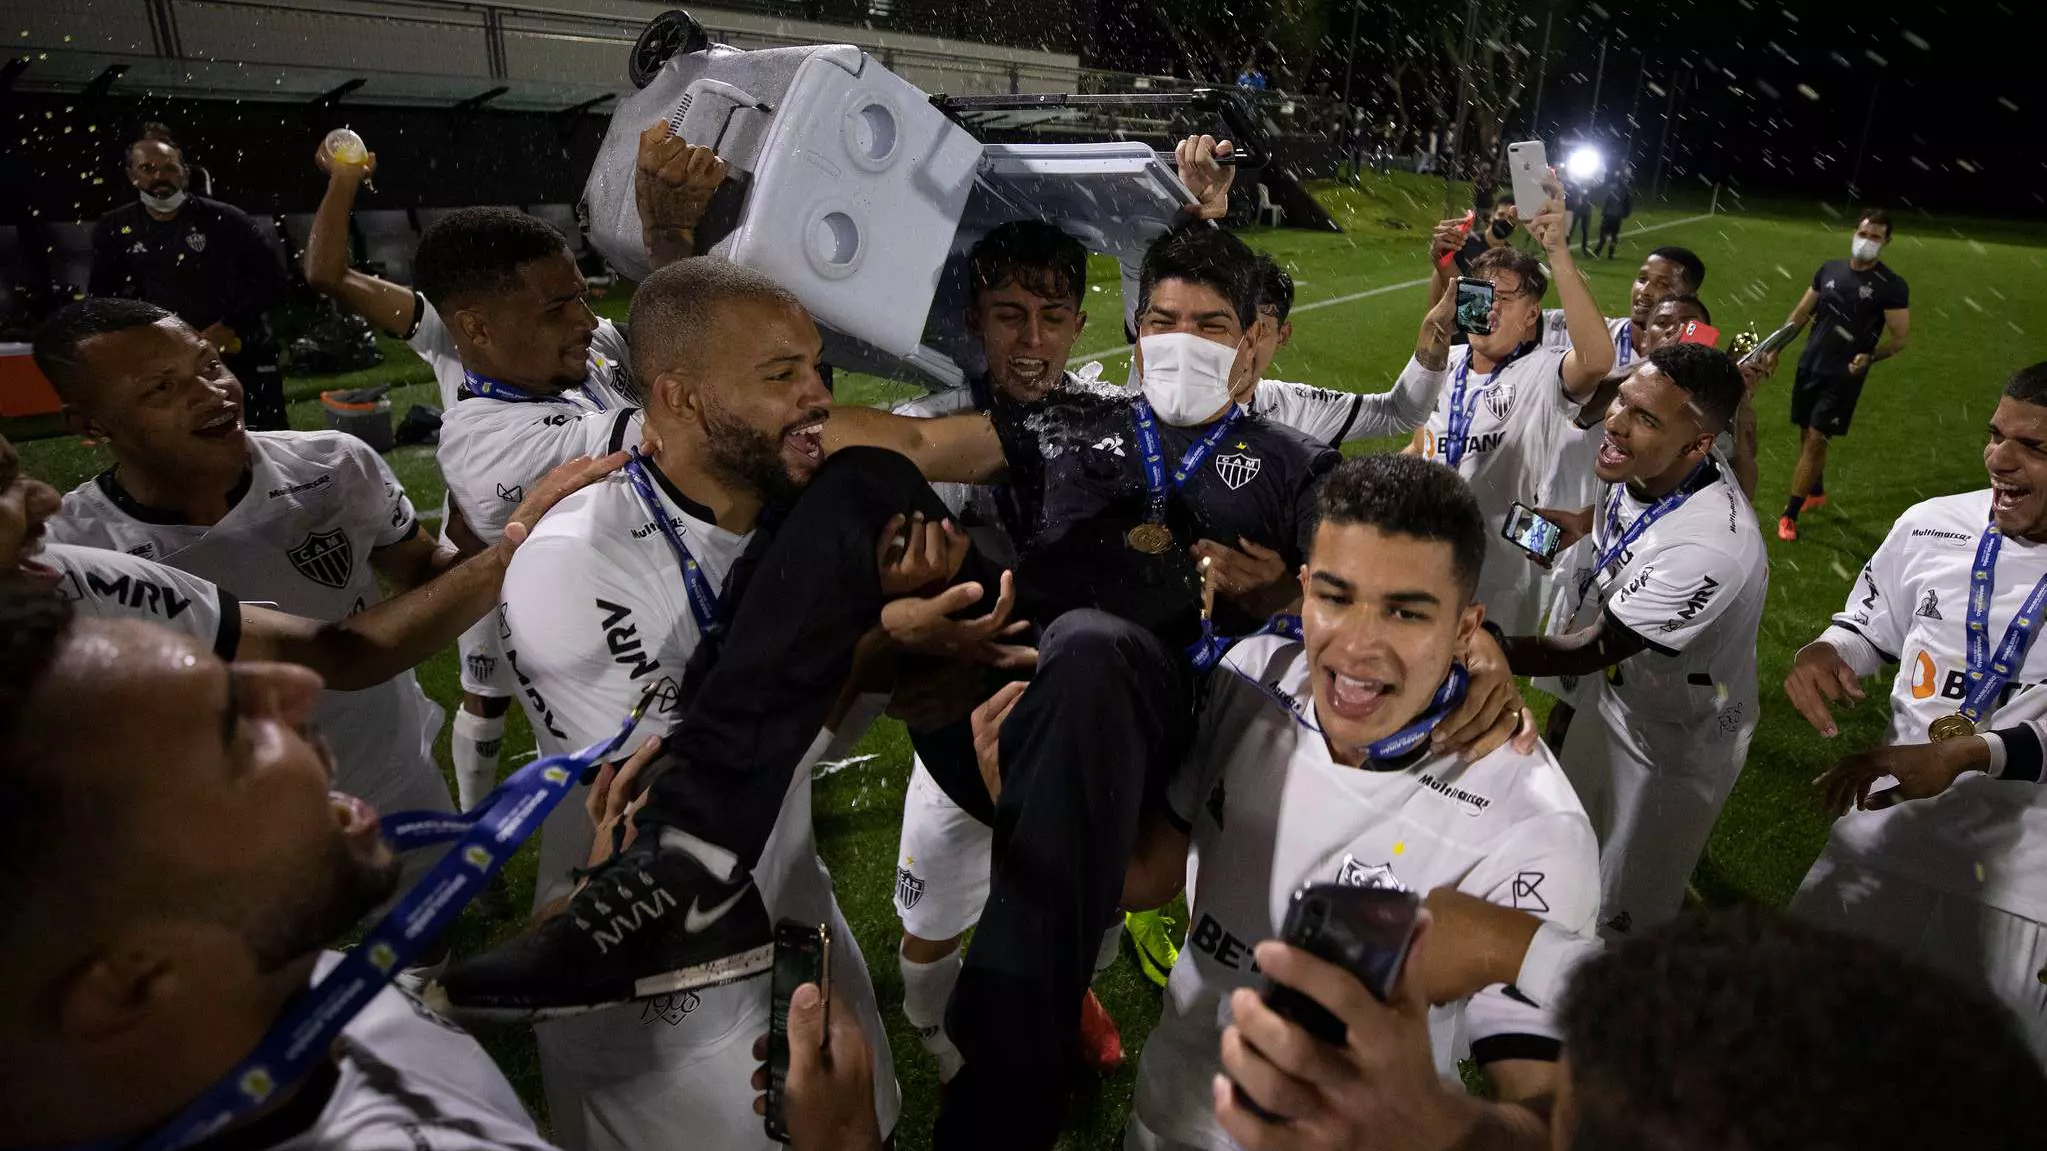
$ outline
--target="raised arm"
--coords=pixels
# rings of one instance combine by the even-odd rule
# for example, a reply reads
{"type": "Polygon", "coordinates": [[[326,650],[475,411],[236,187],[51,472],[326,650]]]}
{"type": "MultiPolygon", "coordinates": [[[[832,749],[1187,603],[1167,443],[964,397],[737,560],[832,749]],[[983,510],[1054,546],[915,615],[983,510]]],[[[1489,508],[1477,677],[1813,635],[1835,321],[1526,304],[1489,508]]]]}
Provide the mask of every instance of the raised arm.
{"type": "Polygon", "coordinates": [[[728,166],[707,146],[691,145],[675,134],[665,119],[645,129],[640,135],[635,174],[635,202],[642,226],[642,238],[655,268],[698,254],[694,231],[712,196],[727,176],[728,166]]]}
{"type": "Polygon", "coordinates": [[[930,482],[988,483],[1006,471],[1007,465],[1001,443],[987,414],[976,412],[938,418],[906,417],[864,406],[850,405],[834,407],[824,429],[824,447],[827,454],[852,446],[882,447],[908,457],[930,482]]]}
{"type": "Polygon", "coordinates": [[[297,663],[315,669],[334,690],[357,690],[375,685],[417,665],[454,643],[464,631],[496,606],[511,554],[543,514],[562,498],[622,466],[627,456],[620,452],[608,457],[575,459],[556,468],[518,508],[500,543],[449,568],[428,582],[343,619],[327,622],[242,604],[239,658],[297,663]]]}
{"type": "Polygon", "coordinates": [[[376,169],[376,155],[371,152],[360,165],[332,161],[323,146],[315,152],[315,165],[329,176],[328,188],[317,210],[301,268],[309,285],[393,336],[404,338],[411,332],[416,307],[413,290],[361,271],[349,265],[349,222],[358,188],[376,169]]]}

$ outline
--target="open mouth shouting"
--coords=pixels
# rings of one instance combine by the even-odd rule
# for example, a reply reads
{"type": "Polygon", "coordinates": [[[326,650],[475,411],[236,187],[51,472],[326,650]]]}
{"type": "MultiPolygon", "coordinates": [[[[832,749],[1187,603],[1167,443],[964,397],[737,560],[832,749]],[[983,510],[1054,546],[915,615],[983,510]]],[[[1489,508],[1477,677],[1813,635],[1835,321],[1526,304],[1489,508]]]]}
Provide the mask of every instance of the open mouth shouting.
{"type": "Polygon", "coordinates": [[[1618,472],[1626,468],[1632,460],[1632,453],[1610,434],[1606,434],[1602,441],[1596,457],[1597,466],[1604,471],[1618,472]]]}
{"type": "Polygon", "coordinates": [[[823,462],[822,434],[826,418],[823,413],[814,413],[801,422],[786,427],[782,437],[783,450],[808,468],[814,468],[823,462]]]}
{"type": "Polygon", "coordinates": [[[1381,679],[1352,676],[1330,668],[1324,670],[1324,698],[1333,714],[1353,724],[1368,724],[1397,689],[1397,685],[1381,679]]]}
{"type": "Polygon", "coordinates": [[[2033,489],[2008,480],[1992,477],[1993,511],[1998,514],[2012,514],[2018,511],[2028,498],[2032,496],[2033,489]]]}
{"type": "Polygon", "coordinates": [[[202,438],[221,440],[229,438],[242,431],[241,407],[237,404],[229,403],[204,416],[193,429],[193,434],[202,438]]]}

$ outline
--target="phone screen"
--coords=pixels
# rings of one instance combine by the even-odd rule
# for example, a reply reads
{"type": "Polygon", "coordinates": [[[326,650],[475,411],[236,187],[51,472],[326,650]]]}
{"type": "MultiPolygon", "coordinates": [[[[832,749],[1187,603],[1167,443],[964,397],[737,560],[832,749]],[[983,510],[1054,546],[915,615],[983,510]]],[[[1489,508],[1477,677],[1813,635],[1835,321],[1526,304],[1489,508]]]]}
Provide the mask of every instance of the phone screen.
{"type": "Polygon", "coordinates": [[[789,1141],[782,1103],[789,1065],[788,1022],[789,1002],[796,989],[806,983],[816,983],[830,1002],[829,929],[824,925],[811,926],[786,920],[776,927],[774,960],[772,970],[768,1067],[769,1079],[765,1095],[765,1130],[770,1137],[785,1143],[789,1141]]]}
{"type": "Polygon", "coordinates": [[[1490,281],[1472,278],[1461,278],[1456,282],[1455,322],[1458,329],[1468,334],[1488,334],[1492,331],[1491,316],[1494,304],[1494,288],[1490,281]]]}
{"type": "Polygon", "coordinates": [[[1503,536],[1534,556],[1546,560],[1554,558],[1560,548],[1562,540],[1562,527],[1542,517],[1524,505],[1517,503],[1512,506],[1503,526],[1503,536]]]}

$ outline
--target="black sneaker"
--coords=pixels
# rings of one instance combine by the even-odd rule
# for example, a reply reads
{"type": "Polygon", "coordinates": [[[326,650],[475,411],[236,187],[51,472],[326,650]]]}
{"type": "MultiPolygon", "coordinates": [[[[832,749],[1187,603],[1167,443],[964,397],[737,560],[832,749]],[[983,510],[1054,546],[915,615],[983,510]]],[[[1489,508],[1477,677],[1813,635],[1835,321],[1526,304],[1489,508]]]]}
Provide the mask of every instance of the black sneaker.
{"type": "Polygon", "coordinates": [[[440,983],[447,1005],[456,1012],[479,1019],[524,1020],[564,1017],[643,998],[721,985],[765,972],[772,964],[773,938],[764,904],[749,874],[728,882],[715,877],[687,852],[656,847],[650,834],[593,871],[563,911],[491,951],[451,967],[440,983]]]}

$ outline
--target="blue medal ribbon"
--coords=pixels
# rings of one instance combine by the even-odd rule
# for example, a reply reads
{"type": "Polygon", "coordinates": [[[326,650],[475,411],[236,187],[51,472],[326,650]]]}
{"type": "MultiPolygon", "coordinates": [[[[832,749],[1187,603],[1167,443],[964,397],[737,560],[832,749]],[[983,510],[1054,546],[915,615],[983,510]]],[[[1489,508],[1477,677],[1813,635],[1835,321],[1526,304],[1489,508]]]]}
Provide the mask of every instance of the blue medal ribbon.
{"type": "Polygon", "coordinates": [[[707,642],[713,642],[722,634],[723,626],[718,617],[719,599],[674,525],[647,471],[647,465],[638,448],[634,448],[625,470],[643,505],[673,552],[682,571],[686,600],[701,637],[707,642]]]}
{"type": "Polygon", "coordinates": [[[1616,368],[1624,367],[1631,361],[1633,353],[1632,332],[1632,319],[1623,320],[1622,328],[1616,338],[1616,368]]]}
{"type": "Polygon", "coordinates": [[[1148,523],[1164,524],[1169,494],[1181,489],[1241,417],[1243,408],[1235,406],[1187,451],[1172,473],[1169,490],[1163,460],[1163,452],[1154,412],[1149,402],[1140,396],[1133,404],[1133,419],[1149,497],[1148,523]]]}
{"type": "Polygon", "coordinates": [[[432,942],[524,843],[585,772],[618,753],[653,701],[651,695],[642,698],[614,734],[575,753],[539,759],[522,767],[467,813],[400,812],[379,821],[384,837],[401,850],[457,841],[455,846],[317,983],[290,1005],[248,1056],[171,1120],[142,1139],[93,1145],[101,1151],[130,1146],[136,1151],[177,1151],[210,1137],[264,1107],[281,1090],[301,1082],[330,1052],[333,1042],[349,1022],[432,942]]]}
{"type": "Polygon", "coordinates": [[[1958,712],[1973,725],[1979,724],[1985,714],[1995,710],[1997,698],[2022,665],[2037,632],[2043,607],[2047,607],[2047,576],[2042,576],[2008,625],[1993,654],[1988,637],[1989,607],[1994,594],[1994,572],[2003,537],[1993,517],[1979,542],[1972,573],[1966,621],[1967,691],[1958,712]]]}
{"type": "Polygon", "coordinates": [[[1496,366],[1479,388],[1472,392],[1468,404],[1466,397],[1467,380],[1471,364],[1471,354],[1467,354],[1458,367],[1451,394],[1444,453],[1446,465],[1457,469],[1463,457],[1476,407],[1482,398],[1493,386],[1506,368],[1527,352],[1529,344],[1518,347],[1496,366]]]}
{"type": "MultiPolygon", "coordinates": [[[[517,387],[465,369],[463,390],[475,396],[513,403],[562,403],[573,404],[573,400],[562,394],[542,395],[529,392],[517,387]]],[[[601,398],[594,390],[578,385],[598,411],[608,410],[601,398]]]]}
{"type": "Polygon", "coordinates": [[[1606,536],[1614,541],[1608,548],[1600,552],[1593,567],[1580,576],[1577,587],[1578,602],[1581,607],[1592,584],[1600,574],[1619,561],[1628,548],[1632,546],[1649,527],[1678,508],[1693,494],[1696,483],[1707,464],[1703,460],[1678,487],[1653,503],[1623,532],[1620,526],[1619,512],[1624,484],[1613,485],[1605,505],[1606,536]]]}
{"type": "Polygon", "coordinates": [[[1257,631],[1241,637],[1227,637],[1216,634],[1212,619],[1202,619],[1202,636],[1185,650],[1194,670],[1199,673],[1210,671],[1236,642],[1270,634],[1277,634],[1298,642],[1302,639],[1299,617],[1291,614],[1281,613],[1273,616],[1257,631]]]}

